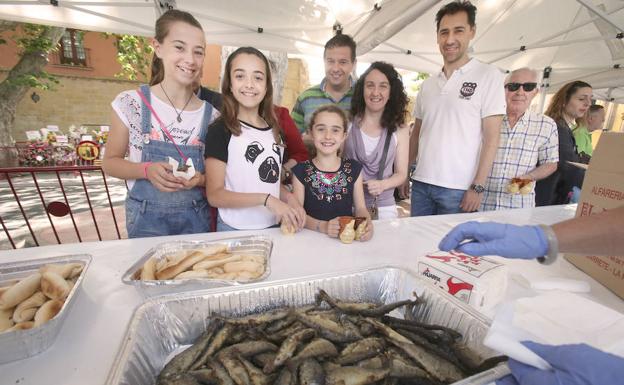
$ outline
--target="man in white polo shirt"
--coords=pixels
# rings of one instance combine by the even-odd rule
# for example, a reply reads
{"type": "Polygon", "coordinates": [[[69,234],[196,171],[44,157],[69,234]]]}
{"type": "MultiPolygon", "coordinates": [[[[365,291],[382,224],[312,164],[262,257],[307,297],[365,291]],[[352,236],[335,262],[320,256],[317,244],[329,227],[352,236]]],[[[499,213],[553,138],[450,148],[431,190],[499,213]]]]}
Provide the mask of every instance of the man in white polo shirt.
{"type": "Polygon", "coordinates": [[[475,19],[477,8],[468,1],[454,1],[441,8],[436,15],[438,45],[444,61],[442,70],[423,82],[414,110],[415,126],[410,141],[410,165],[416,160],[416,166],[412,173],[411,216],[445,214],[477,211],[481,203],[485,183],[490,171],[497,150],[502,119],[505,113],[504,76],[496,67],[482,63],[468,56],[468,47],[476,32],[475,19]]]}

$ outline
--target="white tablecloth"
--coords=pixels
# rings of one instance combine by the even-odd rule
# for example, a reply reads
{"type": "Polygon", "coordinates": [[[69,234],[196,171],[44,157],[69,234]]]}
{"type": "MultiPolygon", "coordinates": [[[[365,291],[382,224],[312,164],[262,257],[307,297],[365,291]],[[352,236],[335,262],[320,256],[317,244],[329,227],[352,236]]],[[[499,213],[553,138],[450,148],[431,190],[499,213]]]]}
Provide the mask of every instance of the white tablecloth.
{"type": "MultiPolygon", "coordinates": [[[[0,252],[0,263],[12,261],[57,256],[65,254],[88,253],[94,257],[76,300],[56,341],[48,350],[34,357],[0,366],[0,384],[38,385],[47,384],[103,384],[107,376],[135,308],[142,303],[142,297],[135,288],[122,284],[121,278],[128,268],[149,249],[160,242],[174,240],[211,240],[224,237],[223,232],[196,235],[59,245],[0,252]]],[[[345,245],[320,233],[307,230],[293,236],[283,236],[278,228],[257,232],[240,232],[235,235],[266,234],[274,239],[270,281],[331,272],[347,271],[371,266],[392,265],[416,269],[417,257],[436,250],[439,240],[456,224],[473,219],[484,219],[517,224],[550,224],[574,217],[575,206],[552,206],[552,207],[430,217],[410,218],[376,222],[374,238],[368,242],[345,245]]],[[[543,266],[534,261],[501,260],[510,266],[511,277],[516,272],[553,275],[590,281],[591,290],[587,297],[624,313],[624,302],[601,285],[561,258],[552,266],[543,266]]],[[[505,299],[512,299],[536,294],[511,278],[505,299]]]]}

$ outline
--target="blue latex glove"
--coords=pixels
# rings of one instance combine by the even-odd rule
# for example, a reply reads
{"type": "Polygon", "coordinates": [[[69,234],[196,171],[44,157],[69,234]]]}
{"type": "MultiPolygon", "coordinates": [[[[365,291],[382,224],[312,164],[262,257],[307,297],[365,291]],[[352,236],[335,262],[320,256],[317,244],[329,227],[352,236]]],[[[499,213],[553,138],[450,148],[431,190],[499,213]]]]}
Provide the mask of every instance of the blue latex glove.
{"type": "Polygon", "coordinates": [[[541,370],[510,359],[508,364],[512,374],[496,381],[496,385],[614,385],[624,383],[624,358],[598,350],[585,344],[564,345],[554,346],[525,341],[522,343],[552,365],[553,370],[541,370]]]}
{"type": "Polygon", "coordinates": [[[486,223],[471,221],[457,226],[443,238],[439,245],[439,249],[445,251],[456,250],[466,254],[478,256],[483,255],[496,255],[513,258],[531,259],[546,255],[548,250],[548,242],[543,230],[538,226],[520,226],[490,222],[486,223]],[[466,243],[460,243],[467,240],[471,241],[466,243]]]}

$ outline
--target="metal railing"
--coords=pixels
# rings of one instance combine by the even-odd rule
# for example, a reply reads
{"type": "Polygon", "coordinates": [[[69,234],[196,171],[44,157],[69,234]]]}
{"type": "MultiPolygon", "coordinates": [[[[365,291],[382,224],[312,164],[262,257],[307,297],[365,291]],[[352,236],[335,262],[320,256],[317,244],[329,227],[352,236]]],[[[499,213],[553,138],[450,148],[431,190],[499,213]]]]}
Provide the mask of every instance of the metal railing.
{"type": "MultiPolygon", "coordinates": [[[[106,176],[100,166],[87,165],[85,166],[67,166],[0,168],[0,224],[7,239],[0,239],[0,244],[7,240],[13,248],[24,247],[17,244],[16,237],[26,246],[38,246],[42,244],[41,231],[51,227],[56,243],[63,243],[57,221],[53,217],[65,219],[61,227],[64,233],[75,231],[75,238],[70,241],[86,242],[85,233],[91,233],[94,228],[98,240],[103,241],[102,220],[111,218],[114,225],[113,239],[123,239],[118,221],[106,176]],[[33,225],[34,217],[40,217],[36,220],[37,226],[33,225]],[[96,183],[101,178],[103,185],[96,183]],[[67,214],[72,222],[67,221],[67,214]]],[[[116,202],[122,202],[125,197],[125,184],[116,183],[116,202]]]]}

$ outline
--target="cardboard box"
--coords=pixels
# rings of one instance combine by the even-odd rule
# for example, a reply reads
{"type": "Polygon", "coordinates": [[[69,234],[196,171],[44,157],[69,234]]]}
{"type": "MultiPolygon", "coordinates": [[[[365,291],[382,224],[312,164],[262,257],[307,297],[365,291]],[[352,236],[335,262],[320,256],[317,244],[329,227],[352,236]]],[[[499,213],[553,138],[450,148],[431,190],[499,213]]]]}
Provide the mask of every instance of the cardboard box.
{"type": "MultiPolygon", "coordinates": [[[[624,160],[622,156],[624,152],[624,133],[603,133],[594,152],[585,176],[580,199],[576,213],[576,217],[595,214],[624,205],[624,160]]],[[[624,299],[624,256],[592,256],[564,255],[567,260],[608,288],[620,297],[624,299]]]]}

